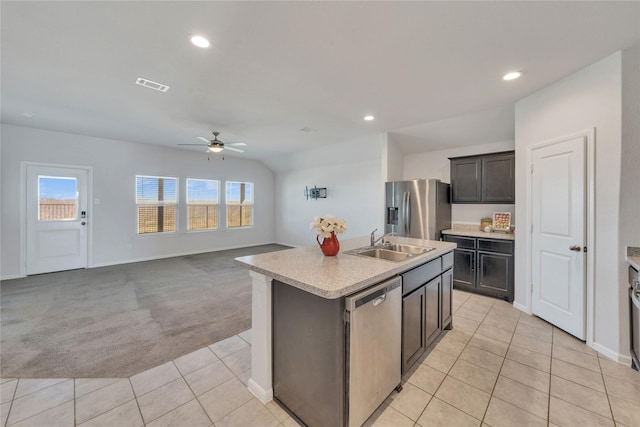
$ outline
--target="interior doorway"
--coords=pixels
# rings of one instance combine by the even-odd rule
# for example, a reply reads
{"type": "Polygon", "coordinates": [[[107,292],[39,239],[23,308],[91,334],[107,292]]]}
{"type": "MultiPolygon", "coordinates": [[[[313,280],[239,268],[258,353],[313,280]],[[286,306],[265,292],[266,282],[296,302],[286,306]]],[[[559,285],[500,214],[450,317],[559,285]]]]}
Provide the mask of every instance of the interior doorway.
{"type": "Polygon", "coordinates": [[[90,169],[52,165],[28,164],[25,171],[26,187],[26,274],[29,275],[88,267],[88,222],[89,218],[88,203],[90,169]]]}
{"type": "Polygon", "coordinates": [[[588,301],[591,300],[589,288],[588,252],[590,207],[589,146],[589,131],[551,141],[532,147],[530,152],[531,180],[530,204],[531,210],[531,312],[582,340],[587,340],[590,314],[588,301]]]}

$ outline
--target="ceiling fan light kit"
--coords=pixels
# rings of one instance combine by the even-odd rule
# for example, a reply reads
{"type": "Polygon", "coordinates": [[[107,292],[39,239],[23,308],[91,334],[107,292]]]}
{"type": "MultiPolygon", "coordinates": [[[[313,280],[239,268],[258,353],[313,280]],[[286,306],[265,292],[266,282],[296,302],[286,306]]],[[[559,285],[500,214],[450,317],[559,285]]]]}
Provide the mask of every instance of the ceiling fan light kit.
{"type": "Polygon", "coordinates": [[[245,147],[247,144],[243,142],[237,142],[225,143],[219,140],[218,139],[219,132],[213,130],[214,139],[210,140],[206,138],[201,136],[197,137],[199,139],[207,143],[205,144],[176,144],[183,146],[207,146],[208,149],[207,152],[219,153],[225,150],[235,151],[239,153],[243,153],[246,151],[236,147],[245,147]]]}

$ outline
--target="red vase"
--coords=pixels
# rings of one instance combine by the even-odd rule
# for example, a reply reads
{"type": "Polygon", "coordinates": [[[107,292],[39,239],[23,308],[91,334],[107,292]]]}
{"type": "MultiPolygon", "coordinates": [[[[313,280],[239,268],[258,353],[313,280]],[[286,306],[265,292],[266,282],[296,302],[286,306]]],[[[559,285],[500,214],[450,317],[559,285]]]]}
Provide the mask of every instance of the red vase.
{"type": "Polygon", "coordinates": [[[331,236],[327,238],[326,236],[323,240],[321,244],[319,240],[319,236],[316,236],[316,239],[322,251],[325,256],[334,256],[338,254],[340,247],[337,237],[334,232],[331,232],[331,236]]]}

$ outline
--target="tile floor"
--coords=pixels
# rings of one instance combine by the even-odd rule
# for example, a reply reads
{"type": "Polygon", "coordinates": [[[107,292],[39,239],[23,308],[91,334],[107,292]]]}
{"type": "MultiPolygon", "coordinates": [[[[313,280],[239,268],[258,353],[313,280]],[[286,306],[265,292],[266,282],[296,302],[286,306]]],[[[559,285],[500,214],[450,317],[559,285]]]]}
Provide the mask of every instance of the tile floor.
{"type": "MultiPolygon", "coordinates": [[[[442,426],[640,426],[640,374],[597,353],[572,337],[541,320],[522,313],[505,302],[454,290],[454,329],[443,334],[404,377],[402,393],[394,392],[367,422],[367,426],[413,427],[442,426]]],[[[246,388],[250,366],[251,332],[247,331],[129,378],[85,379],[1,379],[0,384],[0,427],[47,426],[119,426],[256,427],[297,426],[296,422],[273,401],[263,406],[246,388]]]]}

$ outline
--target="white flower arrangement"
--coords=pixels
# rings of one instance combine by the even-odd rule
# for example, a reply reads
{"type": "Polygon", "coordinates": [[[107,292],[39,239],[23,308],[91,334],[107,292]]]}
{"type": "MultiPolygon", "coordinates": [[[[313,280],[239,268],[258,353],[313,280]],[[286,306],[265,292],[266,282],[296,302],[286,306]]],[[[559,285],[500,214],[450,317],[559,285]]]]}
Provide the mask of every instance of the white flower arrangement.
{"type": "Polygon", "coordinates": [[[316,234],[326,238],[331,237],[331,233],[333,232],[337,234],[343,234],[347,231],[346,220],[337,218],[327,213],[324,217],[314,217],[313,221],[310,225],[310,229],[315,229],[316,234]]]}

